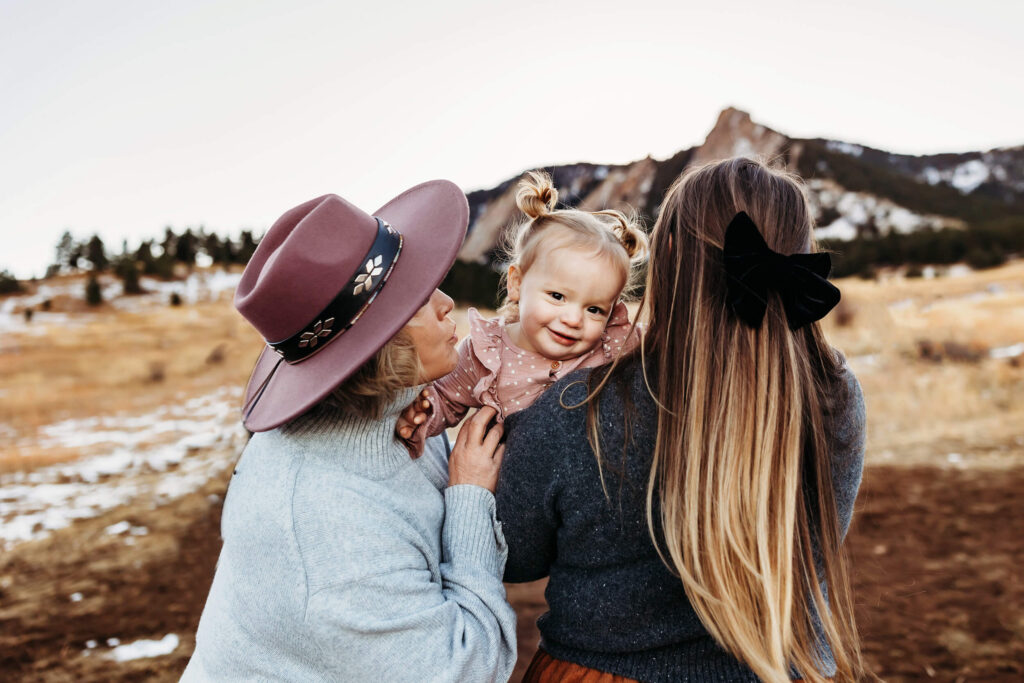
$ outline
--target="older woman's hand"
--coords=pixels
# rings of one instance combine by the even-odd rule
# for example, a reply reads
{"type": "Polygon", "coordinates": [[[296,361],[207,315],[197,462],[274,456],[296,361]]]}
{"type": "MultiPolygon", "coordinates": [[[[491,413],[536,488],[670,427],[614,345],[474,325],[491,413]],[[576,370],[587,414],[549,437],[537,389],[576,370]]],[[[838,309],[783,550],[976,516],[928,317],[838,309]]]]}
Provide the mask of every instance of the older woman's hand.
{"type": "Polygon", "coordinates": [[[490,407],[483,407],[464,423],[458,435],[449,460],[449,486],[464,484],[473,484],[487,489],[494,493],[504,452],[504,444],[499,443],[504,432],[502,425],[498,424],[488,427],[498,412],[490,407]]]}

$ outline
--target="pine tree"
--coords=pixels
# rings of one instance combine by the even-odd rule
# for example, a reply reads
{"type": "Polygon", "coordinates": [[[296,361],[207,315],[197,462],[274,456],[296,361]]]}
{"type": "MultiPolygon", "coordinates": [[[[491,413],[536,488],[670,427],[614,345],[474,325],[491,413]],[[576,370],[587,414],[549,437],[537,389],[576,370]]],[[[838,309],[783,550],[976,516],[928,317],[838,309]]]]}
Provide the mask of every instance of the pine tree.
{"type": "Polygon", "coordinates": [[[152,240],[145,240],[140,245],[135,254],[135,260],[141,264],[143,273],[150,275],[157,273],[155,258],[152,252],[152,240]]]}
{"type": "Polygon", "coordinates": [[[242,230],[240,237],[240,245],[236,253],[236,262],[244,264],[248,263],[258,245],[258,241],[254,237],[251,231],[247,230],[242,230]]]}
{"type": "Polygon", "coordinates": [[[22,286],[15,276],[6,270],[0,271],[0,294],[5,294],[19,292],[24,288],[22,286]]]}
{"type": "Polygon", "coordinates": [[[63,266],[72,269],[77,269],[78,265],[78,247],[70,231],[66,230],[60,238],[56,246],[55,263],[57,273],[63,266]]]}
{"type": "Polygon", "coordinates": [[[90,272],[85,288],[85,295],[86,301],[89,306],[97,306],[102,303],[102,291],[95,272],[90,272]]]}
{"type": "Polygon", "coordinates": [[[177,261],[186,264],[190,269],[195,265],[195,261],[197,250],[197,241],[195,236],[190,229],[186,229],[186,231],[179,237],[175,246],[174,256],[177,261]]]}
{"type": "Polygon", "coordinates": [[[86,247],[86,256],[91,263],[94,271],[103,271],[107,269],[109,262],[107,258],[103,241],[96,233],[90,239],[86,247]]]}
{"type": "Polygon", "coordinates": [[[139,278],[140,275],[138,265],[133,255],[125,253],[118,260],[115,267],[115,272],[122,281],[123,293],[127,295],[141,294],[143,292],[139,278]]]}

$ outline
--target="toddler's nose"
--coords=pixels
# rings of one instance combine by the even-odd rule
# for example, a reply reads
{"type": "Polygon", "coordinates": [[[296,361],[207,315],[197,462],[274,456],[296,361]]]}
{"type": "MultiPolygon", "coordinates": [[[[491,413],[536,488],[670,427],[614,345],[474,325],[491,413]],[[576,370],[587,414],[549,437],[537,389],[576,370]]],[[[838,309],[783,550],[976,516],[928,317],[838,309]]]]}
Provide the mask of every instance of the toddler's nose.
{"type": "Polygon", "coordinates": [[[579,327],[582,322],[583,315],[580,311],[571,308],[571,309],[563,311],[562,322],[568,326],[573,327],[579,327]]]}

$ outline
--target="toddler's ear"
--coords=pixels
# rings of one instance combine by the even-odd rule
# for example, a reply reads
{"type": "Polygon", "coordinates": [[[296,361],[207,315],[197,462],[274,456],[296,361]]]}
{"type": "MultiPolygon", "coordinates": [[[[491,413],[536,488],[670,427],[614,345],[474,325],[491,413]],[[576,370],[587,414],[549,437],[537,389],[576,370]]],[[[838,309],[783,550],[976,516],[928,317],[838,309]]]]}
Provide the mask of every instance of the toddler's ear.
{"type": "Polygon", "coordinates": [[[508,299],[514,302],[518,302],[520,298],[520,290],[522,278],[522,273],[519,267],[515,265],[511,265],[508,270],[507,279],[507,285],[508,299]]]}

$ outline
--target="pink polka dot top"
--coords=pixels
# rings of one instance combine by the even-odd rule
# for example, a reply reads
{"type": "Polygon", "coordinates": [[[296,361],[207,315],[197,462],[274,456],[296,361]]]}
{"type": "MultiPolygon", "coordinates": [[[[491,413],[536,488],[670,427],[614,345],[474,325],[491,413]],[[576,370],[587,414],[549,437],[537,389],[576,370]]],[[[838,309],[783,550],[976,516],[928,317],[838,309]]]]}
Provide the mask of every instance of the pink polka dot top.
{"type": "Polygon", "coordinates": [[[427,390],[434,409],[426,424],[428,435],[436,435],[448,427],[458,424],[471,407],[491,406],[498,411],[498,420],[527,407],[548,387],[562,377],[578,368],[599,366],[611,361],[620,351],[629,352],[639,343],[639,331],[630,323],[626,306],[620,301],[612,311],[600,343],[583,355],[568,360],[554,361],[516,346],[509,337],[504,320],[500,318],[485,319],[473,308],[468,311],[470,333],[460,343],[458,364],[454,371],[433,383],[427,390]]]}

